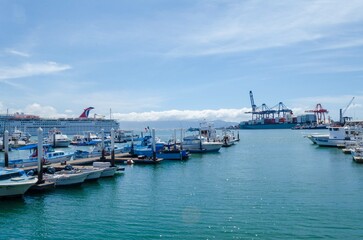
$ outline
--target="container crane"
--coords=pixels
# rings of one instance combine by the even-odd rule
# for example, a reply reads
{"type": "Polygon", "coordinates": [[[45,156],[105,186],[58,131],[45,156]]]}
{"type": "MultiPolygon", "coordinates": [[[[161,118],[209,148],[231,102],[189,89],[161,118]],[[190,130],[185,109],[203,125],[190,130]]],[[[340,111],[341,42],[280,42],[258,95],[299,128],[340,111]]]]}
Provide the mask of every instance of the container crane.
{"type": "Polygon", "coordinates": [[[254,101],[254,99],[252,91],[250,91],[249,94],[251,103],[252,111],[245,113],[252,113],[252,120],[257,119],[255,120],[268,119],[274,119],[276,114],[279,118],[281,117],[286,118],[287,113],[288,113],[292,114],[292,110],[289,109],[281,102],[272,108],[268,107],[264,102],[261,106],[257,107],[254,101]]]}
{"type": "Polygon", "coordinates": [[[319,124],[321,124],[326,122],[326,119],[325,114],[328,113],[328,110],[323,108],[321,104],[319,103],[318,103],[315,108],[314,110],[307,110],[304,112],[313,112],[316,116],[318,125],[319,124]]]}

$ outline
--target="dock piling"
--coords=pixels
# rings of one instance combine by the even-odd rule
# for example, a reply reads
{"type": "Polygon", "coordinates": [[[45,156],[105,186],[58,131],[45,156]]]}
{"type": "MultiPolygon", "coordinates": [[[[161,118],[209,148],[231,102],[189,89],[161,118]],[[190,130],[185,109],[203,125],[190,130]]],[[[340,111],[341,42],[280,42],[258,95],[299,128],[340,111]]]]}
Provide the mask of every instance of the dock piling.
{"type": "Polygon", "coordinates": [[[43,176],[43,144],[42,140],[43,142],[42,136],[43,138],[43,132],[42,128],[39,127],[37,131],[38,139],[37,149],[38,155],[38,181],[37,183],[39,184],[44,183],[43,176]]]}
{"type": "Polygon", "coordinates": [[[156,161],[156,145],[155,134],[155,130],[153,127],[152,132],[152,141],[153,157],[153,161],[156,161]]]}
{"type": "Polygon", "coordinates": [[[111,130],[111,167],[114,167],[115,165],[115,149],[114,151],[115,147],[115,131],[112,127],[111,130]]]}
{"type": "Polygon", "coordinates": [[[4,135],[4,140],[3,144],[4,150],[4,166],[7,168],[9,165],[9,157],[8,153],[9,149],[9,134],[8,130],[5,130],[4,135]]]}
{"type": "Polygon", "coordinates": [[[104,129],[101,129],[101,139],[102,137],[101,144],[101,150],[102,148],[101,153],[101,155],[100,160],[104,160],[106,159],[105,156],[105,144],[104,142],[105,138],[104,133],[104,129]]]}

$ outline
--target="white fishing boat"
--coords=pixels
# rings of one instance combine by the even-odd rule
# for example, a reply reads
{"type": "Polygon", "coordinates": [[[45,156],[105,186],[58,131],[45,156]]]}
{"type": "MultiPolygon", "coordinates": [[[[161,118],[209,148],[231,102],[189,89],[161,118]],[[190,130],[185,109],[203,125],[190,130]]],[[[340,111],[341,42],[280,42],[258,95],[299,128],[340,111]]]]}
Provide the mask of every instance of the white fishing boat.
{"type": "Polygon", "coordinates": [[[309,139],[313,144],[317,144],[315,139],[317,138],[320,139],[327,139],[329,138],[329,134],[310,134],[305,136],[303,136],[309,139]]]}
{"type": "Polygon", "coordinates": [[[239,133],[237,137],[235,136],[234,132],[230,131],[231,130],[224,129],[222,132],[222,143],[223,143],[222,147],[229,147],[233,145],[237,142],[239,141],[239,133]]]}
{"type": "Polygon", "coordinates": [[[307,137],[312,141],[316,143],[316,144],[320,146],[333,147],[343,147],[346,145],[344,144],[349,144],[353,143],[358,139],[359,139],[363,132],[362,131],[362,127],[358,125],[354,125],[356,126],[350,126],[338,127],[340,126],[333,127],[329,127],[329,136],[315,136],[307,137]]]}
{"type": "Polygon", "coordinates": [[[78,166],[75,168],[83,172],[87,172],[88,174],[88,175],[85,180],[87,181],[90,180],[96,180],[100,178],[104,170],[105,169],[100,168],[96,168],[92,166],[78,166]]]}
{"type": "MultiPolygon", "coordinates": [[[[43,160],[43,164],[59,163],[66,162],[72,159],[74,153],[67,153],[63,151],[55,150],[54,150],[52,146],[48,144],[43,144],[43,153],[44,155],[43,160]]],[[[32,144],[16,149],[19,150],[30,150],[30,154],[28,158],[11,160],[9,162],[9,166],[12,167],[20,167],[37,166],[38,162],[38,153],[37,144],[32,144]]]]}
{"type": "MultiPolygon", "coordinates": [[[[85,150],[76,150],[76,152],[74,154],[75,159],[85,158],[96,157],[102,156],[102,148],[103,150],[104,148],[105,156],[109,156],[111,154],[111,150],[110,141],[108,140],[106,141],[104,141],[104,147],[102,147],[102,142],[97,144],[97,145],[91,147],[89,151],[85,150]]],[[[114,146],[114,153],[117,154],[121,153],[122,151],[122,149],[117,147],[118,146],[114,146]]]]}
{"type": "Polygon", "coordinates": [[[216,130],[211,123],[206,123],[208,122],[204,121],[200,124],[200,129],[192,129],[192,131],[199,131],[199,134],[190,135],[183,138],[182,145],[184,150],[186,150],[192,153],[216,152],[218,152],[222,146],[223,144],[219,139],[216,133],[216,130]]]}
{"type": "Polygon", "coordinates": [[[112,167],[110,162],[93,162],[93,167],[95,168],[102,169],[101,177],[110,177],[114,176],[117,170],[117,167],[112,167]]]}
{"type": "Polygon", "coordinates": [[[67,147],[70,145],[71,141],[68,137],[68,136],[64,134],[63,135],[61,131],[57,129],[53,129],[53,130],[49,132],[49,136],[48,137],[45,141],[46,143],[50,144],[54,147],[67,147]]]}
{"type": "Polygon", "coordinates": [[[182,143],[183,149],[188,151],[191,153],[198,153],[213,152],[217,152],[219,151],[223,144],[222,142],[208,142],[206,138],[201,136],[188,136],[183,138],[183,142],[182,143]]]}
{"type": "Polygon", "coordinates": [[[36,183],[38,179],[36,177],[32,176],[27,176],[27,175],[24,170],[16,168],[11,169],[9,168],[0,168],[0,197],[5,197],[20,196],[24,194],[30,187],[36,183]]]}
{"type": "Polygon", "coordinates": [[[103,140],[94,133],[90,131],[86,131],[84,135],[74,135],[72,140],[70,144],[72,145],[81,146],[85,146],[96,145],[100,143],[103,140]]]}
{"type": "Polygon", "coordinates": [[[44,174],[44,180],[55,183],[55,186],[62,186],[75,185],[82,184],[85,180],[89,174],[90,173],[79,170],[75,169],[67,170],[66,169],[56,172],[52,168],[48,168],[47,173],[44,174]]]}

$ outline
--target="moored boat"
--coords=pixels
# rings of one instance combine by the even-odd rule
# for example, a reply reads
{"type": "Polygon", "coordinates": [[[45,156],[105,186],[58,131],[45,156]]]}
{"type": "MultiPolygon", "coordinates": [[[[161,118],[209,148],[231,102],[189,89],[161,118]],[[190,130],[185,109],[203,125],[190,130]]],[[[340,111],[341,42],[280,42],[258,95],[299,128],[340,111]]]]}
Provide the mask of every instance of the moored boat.
{"type": "MultiPolygon", "coordinates": [[[[74,154],[75,153],[67,153],[63,151],[54,150],[52,146],[48,144],[43,144],[43,151],[44,155],[43,160],[43,164],[58,163],[65,162],[71,160],[74,154]]],[[[20,159],[12,160],[9,161],[9,166],[12,167],[20,167],[37,166],[38,162],[38,153],[37,144],[32,144],[16,149],[19,150],[30,150],[31,153],[28,158],[24,159],[20,159]]]]}
{"type": "Polygon", "coordinates": [[[44,180],[55,183],[55,186],[65,186],[82,184],[85,180],[89,174],[88,172],[84,172],[76,169],[67,170],[63,170],[56,172],[52,168],[48,168],[47,173],[44,174],[44,180]]]}
{"type": "Polygon", "coordinates": [[[68,136],[64,134],[63,135],[61,131],[57,129],[50,130],[48,138],[44,141],[46,141],[46,143],[50,144],[54,147],[67,147],[70,145],[71,141],[68,137],[68,136]]]}
{"type": "Polygon", "coordinates": [[[86,135],[74,135],[72,140],[70,144],[72,145],[81,146],[87,146],[100,144],[99,143],[103,140],[100,138],[95,134],[92,132],[88,131],[84,134],[86,135]]]}
{"type": "Polygon", "coordinates": [[[346,143],[347,144],[353,144],[359,137],[362,133],[362,129],[361,127],[351,126],[339,127],[341,126],[336,126],[332,127],[329,127],[329,136],[317,136],[307,137],[312,141],[316,143],[316,144],[320,146],[331,147],[344,147],[346,143]]]}
{"type": "Polygon", "coordinates": [[[77,166],[76,170],[77,169],[83,172],[87,172],[88,174],[88,175],[85,180],[85,181],[92,180],[98,180],[101,176],[104,170],[105,169],[97,168],[96,168],[92,166],[77,166]]]}
{"type": "Polygon", "coordinates": [[[117,170],[117,167],[113,167],[110,162],[94,162],[93,165],[94,168],[102,169],[103,170],[100,177],[110,177],[114,176],[117,170]]]}
{"type": "Polygon", "coordinates": [[[199,134],[194,134],[184,137],[182,143],[183,149],[193,153],[218,152],[224,143],[219,140],[219,139],[216,133],[216,130],[211,123],[206,123],[208,122],[204,121],[200,123],[199,134]]]}
{"type": "Polygon", "coordinates": [[[36,183],[38,179],[36,177],[27,175],[24,170],[16,168],[11,169],[9,168],[0,168],[0,197],[5,197],[22,196],[30,187],[36,183]]]}
{"type": "Polygon", "coordinates": [[[206,138],[201,136],[188,136],[183,138],[183,142],[182,143],[183,149],[188,151],[192,153],[199,153],[214,152],[218,152],[224,143],[220,142],[208,142],[206,138]]]}

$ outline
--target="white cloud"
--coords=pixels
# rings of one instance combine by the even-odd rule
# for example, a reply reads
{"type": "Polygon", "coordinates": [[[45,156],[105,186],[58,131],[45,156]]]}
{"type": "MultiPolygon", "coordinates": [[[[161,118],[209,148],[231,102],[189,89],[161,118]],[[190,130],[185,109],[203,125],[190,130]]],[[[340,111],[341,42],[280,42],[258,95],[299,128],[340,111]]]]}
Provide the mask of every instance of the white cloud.
{"type": "Polygon", "coordinates": [[[0,80],[28,77],[38,75],[51,74],[53,73],[67,70],[71,68],[71,66],[62,64],[59,64],[55,62],[47,62],[45,63],[26,63],[20,66],[16,67],[4,67],[0,68],[0,80]]]}
{"type": "Polygon", "coordinates": [[[58,113],[56,109],[54,107],[50,106],[43,106],[37,103],[33,103],[33,104],[28,105],[23,109],[15,109],[17,110],[11,109],[9,111],[10,113],[14,113],[15,112],[28,114],[35,115],[42,117],[49,118],[56,118],[67,117],[67,115],[58,113]]]}
{"type": "Polygon", "coordinates": [[[239,122],[247,119],[250,117],[244,113],[250,109],[244,108],[242,109],[235,109],[201,110],[177,110],[159,111],[141,112],[139,113],[133,112],[125,114],[121,113],[114,113],[113,116],[116,119],[123,121],[152,121],[175,120],[200,120],[204,119],[211,120],[221,120],[235,122],[239,122]]]}

